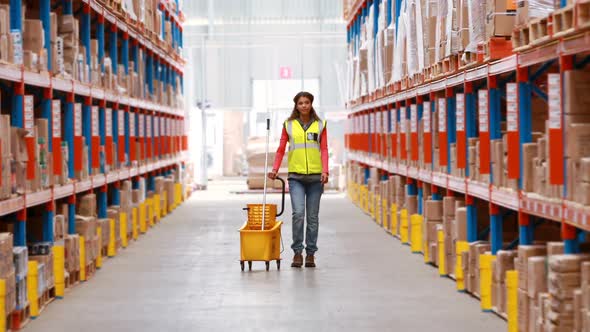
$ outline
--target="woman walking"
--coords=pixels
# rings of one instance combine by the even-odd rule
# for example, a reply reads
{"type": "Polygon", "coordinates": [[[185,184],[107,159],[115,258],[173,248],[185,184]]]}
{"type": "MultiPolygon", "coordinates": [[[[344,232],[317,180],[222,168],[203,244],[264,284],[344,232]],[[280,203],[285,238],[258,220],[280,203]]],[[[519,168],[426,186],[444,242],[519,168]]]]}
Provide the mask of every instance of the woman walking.
{"type": "Polygon", "coordinates": [[[324,185],[328,180],[329,175],[326,121],[320,119],[313,107],[314,96],[307,92],[300,92],[293,99],[295,104],[291,115],[284,123],[282,133],[273,168],[268,177],[275,180],[284,155],[287,143],[289,141],[288,164],[288,179],[292,208],[292,223],[293,243],[291,247],[294,252],[293,262],[290,266],[300,268],[303,264],[302,251],[306,251],[305,267],[315,267],[314,255],[318,249],[317,243],[319,224],[318,214],[324,185]],[[305,236],[305,248],[303,244],[304,236],[304,219],[307,220],[305,236]]]}

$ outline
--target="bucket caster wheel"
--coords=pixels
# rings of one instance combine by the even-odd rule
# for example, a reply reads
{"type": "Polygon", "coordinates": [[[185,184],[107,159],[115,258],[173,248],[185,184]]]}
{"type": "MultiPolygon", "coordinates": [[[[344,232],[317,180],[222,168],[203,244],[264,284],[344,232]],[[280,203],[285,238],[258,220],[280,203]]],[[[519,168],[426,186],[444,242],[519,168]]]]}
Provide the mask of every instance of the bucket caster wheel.
{"type": "Polygon", "coordinates": [[[252,269],[252,261],[248,261],[248,265],[250,272],[252,269]]]}
{"type": "Polygon", "coordinates": [[[244,271],[245,270],[245,266],[244,261],[240,261],[241,271],[244,271]]]}
{"type": "Polygon", "coordinates": [[[266,270],[267,271],[269,271],[270,267],[270,262],[268,261],[265,262],[266,270]]]}
{"type": "Polygon", "coordinates": [[[276,261],[277,269],[278,270],[280,270],[280,267],[281,261],[279,260],[276,261]]]}

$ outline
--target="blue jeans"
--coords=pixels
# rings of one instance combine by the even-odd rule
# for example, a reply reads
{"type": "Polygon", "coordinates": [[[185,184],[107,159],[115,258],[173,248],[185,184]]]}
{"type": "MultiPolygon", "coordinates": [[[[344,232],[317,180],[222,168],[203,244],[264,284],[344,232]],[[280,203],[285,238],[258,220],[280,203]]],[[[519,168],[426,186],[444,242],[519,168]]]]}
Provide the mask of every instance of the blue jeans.
{"type": "Polygon", "coordinates": [[[303,244],[304,234],[304,216],[307,220],[305,239],[306,244],[305,248],[307,255],[312,255],[318,250],[317,246],[317,242],[319,226],[319,219],[318,217],[321,197],[323,192],[323,184],[318,180],[294,179],[288,179],[292,208],[292,229],[293,243],[291,247],[295,254],[301,254],[304,248],[303,244]]]}

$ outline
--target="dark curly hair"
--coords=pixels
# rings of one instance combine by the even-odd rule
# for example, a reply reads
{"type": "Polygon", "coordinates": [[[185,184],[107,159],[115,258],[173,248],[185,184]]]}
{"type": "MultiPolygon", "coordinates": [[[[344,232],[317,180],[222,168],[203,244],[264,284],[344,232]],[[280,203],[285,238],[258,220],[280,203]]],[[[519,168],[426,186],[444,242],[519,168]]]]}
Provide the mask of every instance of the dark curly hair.
{"type": "MultiPolygon", "coordinates": [[[[297,104],[300,98],[305,97],[309,99],[311,103],[313,106],[314,97],[311,93],[303,91],[298,93],[297,93],[293,99],[294,103],[294,107],[292,112],[288,120],[289,121],[297,119],[300,117],[300,113],[297,109],[297,104]]],[[[318,121],[320,121],[320,119],[312,105],[310,114],[311,119],[318,121]]]]}

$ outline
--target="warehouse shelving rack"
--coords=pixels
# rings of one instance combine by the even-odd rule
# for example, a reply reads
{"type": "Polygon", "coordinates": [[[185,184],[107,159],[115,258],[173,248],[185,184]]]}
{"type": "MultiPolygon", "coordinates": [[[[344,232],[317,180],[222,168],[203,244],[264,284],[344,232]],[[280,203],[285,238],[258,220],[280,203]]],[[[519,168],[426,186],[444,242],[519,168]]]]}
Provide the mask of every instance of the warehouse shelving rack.
{"type": "MultiPolygon", "coordinates": [[[[449,149],[452,142],[457,144],[457,166],[468,172],[467,138],[478,137],[480,141],[480,174],[490,174],[490,140],[501,138],[500,126],[503,98],[512,103],[508,118],[508,178],[519,182],[522,178],[522,145],[532,141],[531,128],[532,115],[531,99],[535,96],[554,106],[548,107],[548,117],[551,123],[548,133],[550,175],[547,183],[563,187],[563,198],[568,189],[564,161],[564,116],[562,111],[566,98],[561,82],[565,71],[582,68],[590,63],[590,31],[580,29],[566,36],[554,38],[549,42],[495,61],[478,65],[428,83],[402,88],[401,82],[396,82],[347,104],[350,111],[347,139],[348,158],[366,167],[376,167],[386,174],[396,174],[407,177],[410,191],[418,194],[420,200],[421,187],[429,184],[438,199],[445,188],[448,194],[457,193],[465,196],[468,209],[467,233],[469,242],[477,240],[477,223],[472,205],[474,198],[489,202],[490,210],[490,239],[493,255],[502,247],[502,219],[500,207],[518,212],[519,238],[515,243],[530,245],[533,241],[533,219],[537,217],[561,223],[561,233],[566,253],[578,252],[578,237],[590,229],[590,208],[564,199],[552,199],[520,190],[511,190],[465,178],[450,175],[449,149]],[[434,168],[426,169],[403,164],[398,160],[417,161],[417,132],[396,133],[395,128],[400,122],[400,113],[408,122],[430,117],[435,110],[446,111],[445,128],[439,134],[439,165],[448,167],[447,172],[436,172],[434,168]],[[402,136],[402,147],[392,146],[391,151],[385,151],[385,135],[393,137],[402,136]],[[403,148],[405,139],[411,140],[412,148],[410,154],[403,148]],[[464,107],[457,107],[457,98],[464,107]],[[455,122],[457,116],[464,121],[455,122]],[[376,133],[380,126],[385,130],[376,133]],[[548,80],[554,81],[549,88],[548,80]]],[[[361,23],[367,18],[367,8],[373,3],[379,4],[379,0],[355,1],[346,18],[348,22],[348,41],[358,53],[361,23]]],[[[433,162],[432,133],[424,131],[424,163],[433,162]]],[[[365,184],[368,177],[368,169],[365,176],[365,184]]]]}
{"type": "MultiPolygon", "coordinates": [[[[32,72],[19,65],[1,63],[0,68],[0,82],[10,83],[12,88],[4,86],[13,94],[11,105],[11,126],[24,127],[24,113],[23,106],[25,93],[41,96],[41,117],[49,120],[49,131],[48,152],[59,148],[62,138],[69,143],[68,172],[70,180],[66,185],[56,185],[46,190],[20,195],[0,202],[0,216],[15,222],[14,246],[25,246],[27,242],[26,230],[27,208],[45,205],[47,209],[44,219],[43,240],[52,243],[54,239],[51,223],[55,210],[55,201],[62,199],[67,201],[69,218],[68,233],[75,234],[76,195],[97,189],[98,218],[107,218],[107,204],[119,205],[119,196],[116,190],[107,198],[109,188],[119,188],[120,181],[133,179],[133,187],[137,189],[139,177],[146,177],[147,190],[153,190],[155,185],[154,176],[169,174],[173,168],[183,168],[186,160],[187,139],[185,135],[184,110],[97,87],[70,79],[54,77],[47,73],[32,72]],[[116,165],[110,154],[114,143],[118,143],[117,159],[122,163],[120,169],[104,172],[104,165],[116,165]],[[83,135],[89,148],[88,165],[82,165],[80,150],[83,135]],[[89,180],[79,181],[74,179],[75,171],[79,171],[88,166],[89,180]],[[53,128],[52,120],[63,116],[64,123],[63,128],[53,128]],[[61,99],[61,109],[52,108],[52,101],[55,97],[61,99]],[[83,105],[81,115],[74,108],[75,101],[83,105]],[[98,114],[93,114],[92,105],[99,106],[98,114]],[[136,149],[141,153],[138,161],[135,157],[136,149]],[[106,114],[107,107],[112,108],[112,115],[106,114]],[[100,169],[99,173],[93,175],[93,169],[100,169]],[[100,158],[104,158],[104,163],[100,163],[100,158]]],[[[159,9],[163,14],[163,27],[167,21],[171,23],[172,47],[166,45],[157,38],[149,38],[143,23],[134,21],[119,11],[114,10],[105,4],[92,0],[40,0],[40,14],[45,34],[45,45],[51,57],[49,46],[50,12],[61,7],[62,14],[70,14],[79,19],[81,44],[85,47],[87,63],[90,64],[90,40],[93,33],[98,42],[98,56],[104,73],[104,59],[107,46],[113,63],[113,69],[116,74],[119,54],[126,73],[129,73],[129,61],[133,59],[137,72],[139,48],[145,50],[146,80],[149,93],[154,94],[153,78],[164,84],[165,88],[172,87],[175,96],[183,90],[182,25],[183,15],[166,1],[159,1],[159,9]],[[110,39],[105,39],[105,29],[110,39]],[[178,78],[180,86],[176,84],[178,78]]],[[[10,0],[10,27],[12,31],[22,31],[22,0],[10,0]]],[[[57,166],[60,162],[60,154],[56,152],[54,160],[57,166]]],[[[27,172],[28,179],[35,175],[31,172],[27,172]]],[[[48,64],[50,71],[52,62],[49,57],[48,64]]],[[[166,37],[162,27],[162,40],[166,37]]]]}

